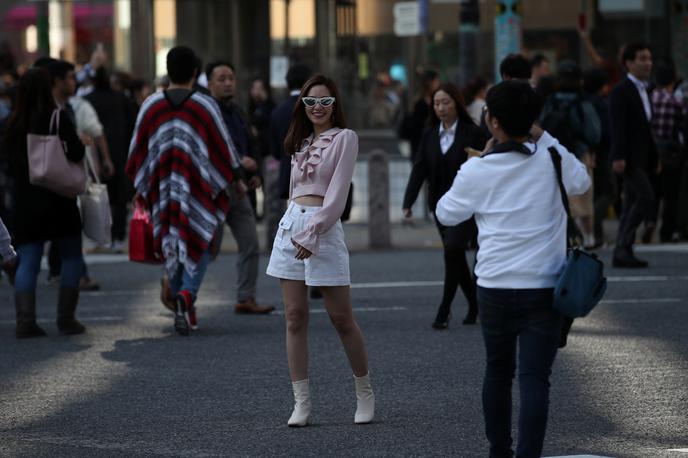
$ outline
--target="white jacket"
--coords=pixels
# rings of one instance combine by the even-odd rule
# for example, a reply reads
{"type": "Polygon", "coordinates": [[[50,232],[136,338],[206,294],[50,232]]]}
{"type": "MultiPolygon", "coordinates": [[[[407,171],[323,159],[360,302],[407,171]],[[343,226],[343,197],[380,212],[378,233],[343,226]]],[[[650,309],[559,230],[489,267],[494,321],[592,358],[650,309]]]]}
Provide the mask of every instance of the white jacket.
{"type": "Polygon", "coordinates": [[[566,260],[566,214],[562,203],[555,170],[548,148],[554,145],[562,158],[562,172],[564,185],[569,195],[582,195],[591,185],[585,166],[563,147],[546,131],[536,144],[525,144],[535,154],[529,155],[517,152],[497,153],[480,158],[472,158],[462,165],[450,189],[437,203],[436,216],[441,224],[452,227],[474,216],[479,230],[476,273],[478,285],[487,288],[521,289],[554,287],[566,260]]]}

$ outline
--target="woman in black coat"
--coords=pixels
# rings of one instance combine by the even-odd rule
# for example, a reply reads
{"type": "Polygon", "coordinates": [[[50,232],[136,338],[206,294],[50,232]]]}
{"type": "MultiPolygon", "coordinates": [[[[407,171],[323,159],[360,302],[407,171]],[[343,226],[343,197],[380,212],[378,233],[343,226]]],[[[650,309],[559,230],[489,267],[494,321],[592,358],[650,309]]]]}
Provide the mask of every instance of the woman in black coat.
{"type": "MultiPolygon", "coordinates": [[[[487,139],[481,129],[475,125],[466,110],[461,93],[455,85],[450,83],[444,83],[432,94],[433,108],[430,115],[429,126],[424,132],[407,186],[403,203],[403,212],[405,217],[409,218],[413,215],[411,209],[424,182],[428,180],[428,207],[433,213],[439,199],[449,190],[460,167],[467,159],[466,147],[482,150],[487,139]]],[[[445,275],[443,297],[433,327],[437,329],[447,329],[451,314],[451,305],[460,284],[468,303],[469,311],[462,324],[475,324],[478,315],[475,280],[472,276],[466,260],[466,249],[469,242],[475,235],[476,231],[473,219],[451,228],[436,223],[444,247],[445,275]]]]}
{"type": "MultiPolygon", "coordinates": [[[[44,69],[32,68],[25,73],[19,81],[16,105],[7,126],[6,143],[3,150],[7,157],[14,180],[14,243],[19,256],[19,262],[15,279],[15,304],[17,315],[17,338],[42,336],[46,334],[36,323],[36,285],[45,241],[52,241],[58,245],[63,263],[58,304],[57,325],[62,334],[76,334],[84,332],[85,328],[74,318],[79,295],[79,282],[82,270],[81,235],[81,221],[76,198],[64,197],[46,188],[30,184],[27,151],[27,133],[46,135],[50,133],[51,116],[56,108],[52,93],[51,75],[44,69]]],[[[85,149],[66,110],[60,110],[58,134],[64,145],[67,159],[73,162],[82,161],[85,149]]]]}

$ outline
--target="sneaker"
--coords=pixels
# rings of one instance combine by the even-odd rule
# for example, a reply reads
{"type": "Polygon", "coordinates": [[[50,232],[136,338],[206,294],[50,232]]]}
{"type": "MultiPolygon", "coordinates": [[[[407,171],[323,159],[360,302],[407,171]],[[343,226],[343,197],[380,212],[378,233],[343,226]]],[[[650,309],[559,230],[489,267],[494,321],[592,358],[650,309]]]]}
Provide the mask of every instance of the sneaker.
{"type": "Polygon", "coordinates": [[[187,311],[189,322],[190,328],[193,330],[198,330],[198,326],[195,303],[190,306],[191,307],[187,307],[187,311]]]}
{"type": "Polygon", "coordinates": [[[190,326],[189,311],[190,307],[189,305],[191,301],[190,294],[186,291],[181,291],[175,298],[175,313],[174,328],[177,333],[183,336],[188,336],[191,325],[190,326]]]}
{"type": "Polygon", "coordinates": [[[113,240],[110,246],[110,250],[112,253],[119,254],[124,253],[124,250],[125,246],[124,241],[120,240],[113,240]]]}

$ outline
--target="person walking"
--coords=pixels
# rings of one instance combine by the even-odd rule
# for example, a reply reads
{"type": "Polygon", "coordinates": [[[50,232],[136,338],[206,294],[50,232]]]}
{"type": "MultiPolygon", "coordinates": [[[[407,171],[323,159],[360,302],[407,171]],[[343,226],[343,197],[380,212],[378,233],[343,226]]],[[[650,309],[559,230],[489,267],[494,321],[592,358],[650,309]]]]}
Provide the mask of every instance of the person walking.
{"type": "Polygon", "coordinates": [[[683,101],[674,94],[674,89],[677,78],[675,66],[670,62],[663,62],[656,67],[656,79],[658,87],[652,92],[652,105],[654,115],[652,121],[652,131],[656,144],[661,166],[660,185],[660,195],[663,202],[662,223],[660,230],[660,241],[664,243],[681,240],[677,222],[679,208],[678,208],[682,174],[685,163],[685,138],[681,131],[684,125],[687,108],[683,101]]]}
{"type": "MultiPolygon", "coordinates": [[[[226,220],[238,245],[239,254],[236,265],[237,271],[237,302],[234,307],[236,314],[267,314],[274,310],[274,306],[261,306],[256,303],[256,286],[258,274],[259,244],[254,210],[248,195],[239,196],[230,188],[229,193],[230,200],[226,220]]],[[[233,102],[236,86],[234,67],[228,62],[216,61],[208,64],[205,69],[210,94],[219,106],[225,125],[237,150],[243,168],[247,172],[249,188],[256,189],[262,185],[262,178],[259,169],[259,159],[243,116],[233,102]]]]}
{"type": "MultiPolygon", "coordinates": [[[[467,158],[466,148],[482,150],[487,140],[480,128],[476,126],[466,109],[459,89],[453,83],[442,83],[432,96],[433,108],[428,122],[429,126],[424,132],[403,199],[403,213],[406,218],[412,218],[412,207],[425,181],[429,182],[428,207],[431,212],[435,211],[436,204],[443,194],[449,190],[456,174],[467,158]]],[[[460,284],[468,304],[468,312],[462,324],[475,324],[478,314],[475,281],[471,274],[466,258],[466,251],[468,244],[475,236],[475,223],[472,219],[455,226],[445,226],[435,220],[443,244],[445,269],[444,284],[442,299],[432,326],[436,329],[447,329],[451,316],[451,305],[460,284]]]]}
{"type": "Polygon", "coordinates": [[[357,403],[354,423],[359,424],[371,422],[374,417],[375,399],[368,370],[368,359],[363,335],[353,315],[350,293],[349,257],[340,218],[344,209],[358,153],[358,137],[352,130],[347,129],[341,97],[334,80],[322,75],[316,75],[307,81],[301,91],[284,144],[285,151],[292,156],[290,203],[280,223],[267,270],[268,275],[279,278],[285,307],[287,356],[295,402],[294,410],[287,423],[291,426],[304,426],[308,424],[311,412],[308,370],[308,286],[318,286],[322,294],[328,314],[342,342],[354,375],[357,403]]]}
{"type": "MultiPolygon", "coordinates": [[[[53,97],[57,108],[64,110],[77,130],[80,140],[84,145],[93,143],[91,139],[80,131],[79,120],[75,110],[69,101],[76,92],[75,66],[71,62],[45,57],[37,60],[34,66],[44,68],[49,72],[51,76],[53,97]]],[[[51,243],[48,253],[48,262],[49,268],[48,283],[55,286],[60,285],[61,262],[59,245],[51,243]]],[[[84,258],[81,279],[79,285],[81,291],[92,291],[100,289],[99,283],[90,277],[84,258]]],[[[104,172],[112,171],[112,164],[107,150],[103,150],[103,157],[102,166],[104,172]]]]}
{"type": "Polygon", "coordinates": [[[648,46],[642,43],[632,43],[625,47],[622,54],[622,64],[628,75],[615,86],[610,95],[611,154],[613,171],[623,175],[623,202],[613,260],[613,267],[640,268],[647,267],[649,263],[634,256],[633,249],[637,229],[644,220],[652,220],[655,198],[651,182],[650,175],[659,171],[659,163],[656,148],[651,129],[652,107],[647,85],[652,69],[652,55],[648,46]]]}
{"type": "Polygon", "coordinates": [[[235,193],[242,198],[247,188],[241,177],[240,162],[217,105],[211,97],[192,91],[196,75],[197,56],[189,47],[176,46],[167,53],[167,70],[171,83],[168,89],[150,96],[144,103],[139,113],[125,170],[133,182],[137,193],[135,201],[150,211],[154,228],[154,247],[164,259],[175,307],[174,327],[177,333],[184,336],[197,327],[195,302],[210,259],[210,246],[218,227],[224,223],[229,206],[228,186],[233,183],[235,193]]]}
{"type": "Polygon", "coordinates": [[[422,93],[415,103],[410,114],[405,117],[401,127],[400,138],[409,140],[411,147],[411,164],[415,163],[415,159],[418,152],[423,134],[425,123],[429,116],[432,110],[432,96],[440,85],[441,83],[438,72],[429,68],[422,73],[421,80],[422,93]]]}
{"type": "Polygon", "coordinates": [[[111,237],[112,241],[111,248],[115,253],[123,252],[127,229],[127,205],[131,197],[131,184],[124,170],[130,141],[134,124],[134,107],[131,101],[121,92],[114,90],[111,86],[109,75],[105,67],[101,66],[96,71],[93,80],[93,91],[84,97],[95,109],[102,124],[110,155],[114,166],[113,171],[106,181],[112,217],[111,237]]]}
{"type": "MultiPolygon", "coordinates": [[[[596,159],[594,154],[601,140],[601,121],[592,104],[584,99],[582,92],[583,72],[573,61],[564,61],[558,66],[557,79],[557,89],[545,102],[539,121],[539,125],[558,140],[560,144],[569,150],[582,162],[586,165],[589,175],[593,175],[596,159]]],[[[586,248],[590,249],[595,246],[594,226],[594,211],[593,186],[582,196],[570,196],[571,213],[577,224],[583,236],[583,243],[586,248]]]]}
{"type": "Polygon", "coordinates": [[[594,151],[595,155],[595,166],[593,172],[594,212],[593,221],[595,243],[592,248],[598,248],[605,245],[605,236],[603,228],[603,222],[615,197],[615,182],[611,167],[611,162],[609,158],[610,142],[610,129],[608,96],[604,93],[607,82],[607,75],[605,71],[599,68],[592,68],[584,73],[584,92],[587,100],[594,108],[600,121],[600,139],[594,151]]]}
{"type": "Polygon", "coordinates": [[[489,457],[512,457],[512,382],[518,361],[520,395],[519,434],[516,456],[520,458],[540,458],[543,446],[548,414],[550,375],[560,338],[563,316],[552,307],[553,289],[566,261],[567,216],[562,203],[554,160],[559,157],[566,193],[572,195],[582,194],[590,187],[590,181],[585,166],[545,131],[536,143],[532,143],[529,132],[540,111],[542,101],[526,81],[505,81],[491,88],[487,94],[486,122],[494,137],[480,157],[470,159],[461,167],[450,189],[437,203],[436,216],[441,225],[453,226],[474,217],[478,226],[479,247],[476,270],[480,316],[486,353],[486,367],[482,395],[486,434],[490,444],[489,457]]]}
{"type": "Polygon", "coordinates": [[[65,155],[70,162],[80,162],[84,156],[84,146],[79,138],[74,125],[64,109],[58,109],[53,98],[51,75],[44,68],[31,68],[22,76],[19,83],[15,108],[7,126],[6,147],[2,149],[8,156],[15,189],[14,238],[19,259],[15,279],[16,337],[21,338],[44,336],[46,332],[36,324],[36,284],[45,242],[51,241],[57,245],[62,262],[57,310],[57,328],[63,334],[82,334],[86,329],[75,317],[79,294],[79,284],[83,267],[81,244],[81,220],[76,198],[64,197],[46,188],[31,184],[29,180],[29,167],[27,155],[27,134],[47,135],[55,130],[65,145],[65,155]]]}

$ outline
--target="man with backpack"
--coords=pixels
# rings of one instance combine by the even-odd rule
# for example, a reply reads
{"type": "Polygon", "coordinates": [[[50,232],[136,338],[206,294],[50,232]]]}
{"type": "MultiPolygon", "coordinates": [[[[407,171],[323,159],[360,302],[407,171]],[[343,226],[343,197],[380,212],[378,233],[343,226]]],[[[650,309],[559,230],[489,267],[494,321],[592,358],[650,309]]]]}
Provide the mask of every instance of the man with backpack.
{"type": "MultiPolygon", "coordinates": [[[[540,125],[578,158],[582,162],[586,165],[590,176],[595,165],[595,156],[594,151],[601,139],[601,122],[594,107],[582,97],[582,71],[574,62],[566,61],[559,66],[557,90],[546,102],[540,118],[540,125]]],[[[575,219],[584,238],[583,242],[585,247],[593,247],[595,243],[593,224],[593,192],[592,187],[582,196],[569,196],[572,215],[575,219]]]]}

